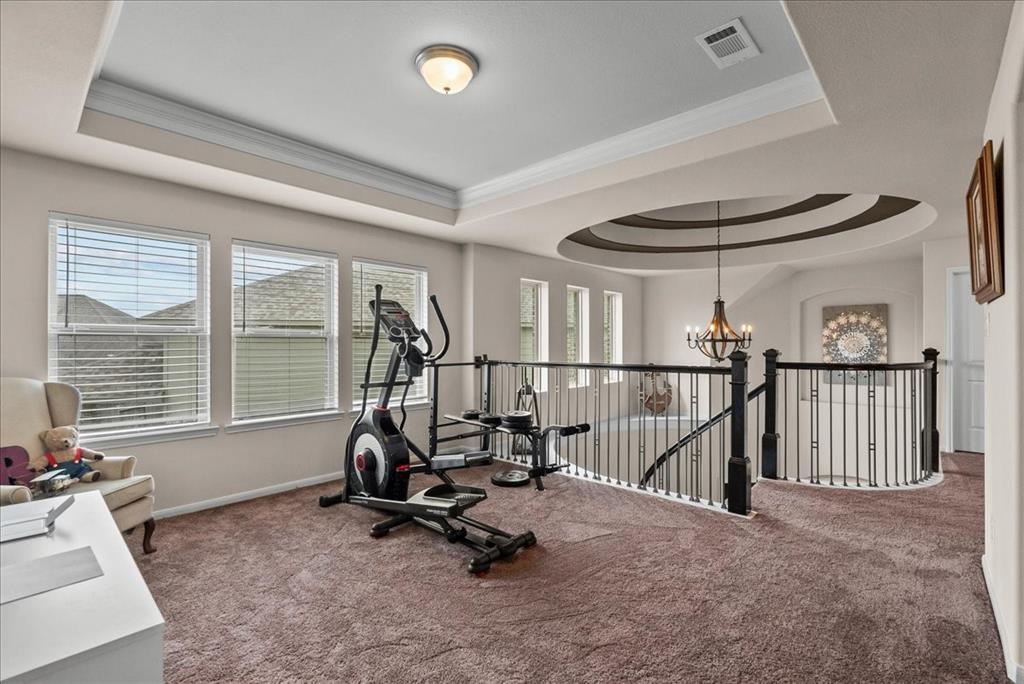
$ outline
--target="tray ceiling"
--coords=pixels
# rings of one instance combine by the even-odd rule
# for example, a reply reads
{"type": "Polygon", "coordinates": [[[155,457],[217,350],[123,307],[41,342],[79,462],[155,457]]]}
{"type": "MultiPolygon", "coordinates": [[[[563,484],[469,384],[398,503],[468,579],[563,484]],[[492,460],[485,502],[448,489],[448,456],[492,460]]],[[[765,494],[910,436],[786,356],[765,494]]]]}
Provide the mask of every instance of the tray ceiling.
{"type": "Polygon", "coordinates": [[[302,2],[125,2],[88,104],[88,108],[449,208],[471,205],[528,186],[816,100],[823,96],[780,2],[734,2],[712,3],[648,2],[560,3],[302,2]],[[413,58],[426,44],[450,42],[471,50],[480,61],[480,74],[464,92],[447,98],[429,90],[413,67],[413,58]],[[740,16],[764,54],[720,71],[704,53],[693,37],[740,16]]]}

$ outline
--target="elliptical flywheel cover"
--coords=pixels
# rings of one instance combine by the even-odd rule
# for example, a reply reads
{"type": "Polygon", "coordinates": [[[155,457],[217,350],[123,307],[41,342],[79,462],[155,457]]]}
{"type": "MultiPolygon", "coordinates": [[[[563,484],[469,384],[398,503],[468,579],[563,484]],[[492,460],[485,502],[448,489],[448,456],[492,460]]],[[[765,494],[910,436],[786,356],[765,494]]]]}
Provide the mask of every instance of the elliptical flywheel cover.
{"type": "Polygon", "coordinates": [[[493,474],[490,479],[495,486],[504,487],[520,487],[529,484],[530,478],[526,471],[518,470],[508,470],[493,474]]]}

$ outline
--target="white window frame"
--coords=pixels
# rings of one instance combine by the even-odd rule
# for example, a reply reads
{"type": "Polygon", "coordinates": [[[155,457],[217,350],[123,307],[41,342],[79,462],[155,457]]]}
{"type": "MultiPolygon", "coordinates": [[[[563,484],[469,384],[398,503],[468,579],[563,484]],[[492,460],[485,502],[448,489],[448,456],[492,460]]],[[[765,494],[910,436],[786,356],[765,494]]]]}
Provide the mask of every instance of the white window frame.
{"type": "MultiPolygon", "coordinates": [[[[549,285],[547,281],[524,278],[520,279],[519,303],[517,321],[521,313],[522,292],[524,288],[535,288],[537,292],[537,307],[535,313],[536,363],[544,363],[550,361],[549,350],[549,285]]],[[[547,391],[547,378],[548,372],[539,368],[534,380],[534,389],[539,392],[547,391]]],[[[517,331],[521,336],[521,328],[517,331]]]]}
{"type": "MultiPolygon", "coordinates": [[[[48,214],[48,231],[49,235],[47,327],[48,333],[48,378],[52,381],[60,381],[57,366],[56,345],[58,337],[64,335],[121,335],[142,336],[147,335],[197,337],[199,353],[197,364],[203,368],[197,384],[197,403],[202,407],[195,421],[147,425],[127,425],[121,428],[82,431],[82,437],[94,440],[153,436],[163,434],[189,435],[192,431],[216,429],[211,423],[210,330],[209,290],[210,284],[210,236],[203,233],[83,216],[51,210],[48,214]],[[197,322],[193,325],[176,326],[152,324],[80,324],[61,325],[56,320],[59,304],[58,282],[59,229],[70,224],[93,230],[155,238],[176,238],[196,244],[196,288],[195,309],[197,322]]],[[[88,399],[83,391],[83,403],[88,399]]]]}
{"type": "MultiPolygon", "coordinates": [[[[568,363],[575,363],[584,364],[590,362],[590,345],[589,288],[567,284],[566,293],[566,359],[568,363]],[[575,293],[579,295],[579,319],[577,323],[577,341],[578,359],[572,360],[568,358],[569,343],[568,314],[569,299],[575,293]]],[[[586,369],[582,369],[577,374],[575,382],[570,380],[569,387],[584,387],[589,385],[589,373],[586,369]]]]}
{"type": "MultiPolygon", "coordinates": [[[[623,364],[623,296],[620,292],[605,290],[602,298],[604,310],[607,313],[609,299],[613,302],[612,314],[610,318],[612,355],[611,359],[604,358],[603,363],[616,364],[623,364]]],[[[609,371],[603,374],[605,383],[614,383],[622,380],[622,371],[609,371]]],[[[603,344],[605,335],[607,331],[604,326],[604,315],[602,321],[602,354],[604,353],[603,344]]]]}
{"type": "MultiPolygon", "coordinates": [[[[421,278],[417,305],[422,315],[415,311],[410,312],[416,325],[430,333],[429,323],[430,313],[428,306],[429,271],[426,267],[363,257],[354,257],[351,262],[352,272],[351,286],[353,299],[358,296],[354,281],[357,265],[362,264],[412,272],[421,278]]],[[[352,411],[360,411],[362,407],[354,392],[356,385],[364,380],[365,365],[356,366],[354,336],[349,347],[349,356],[352,369],[352,382],[349,390],[353,392],[352,401],[352,411]]],[[[406,403],[407,408],[426,405],[430,401],[431,389],[429,374],[425,373],[421,376],[422,384],[422,391],[418,391],[415,385],[411,387],[406,403]]],[[[386,337],[382,334],[377,353],[389,356],[391,352],[390,344],[386,337]]],[[[379,393],[378,389],[369,391],[367,398],[368,404],[376,400],[379,393]]],[[[401,396],[401,388],[397,388],[393,399],[397,402],[401,396]]],[[[435,340],[435,352],[439,347],[441,340],[435,340]]],[[[386,287],[381,297],[388,298],[388,292],[386,287]]],[[[354,329],[355,321],[351,321],[350,334],[354,329]]]]}
{"type": "Polygon", "coordinates": [[[236,239],[232,240],[231,259],[231,372],[232,426],[253,425],[263,422],[296,421],[307,418],[312,419],[337,413],[339,408],[338,335],[338,280],[339,262],[338,255],[334,253],[268,243],[236,239]],[[329,404],[321,409],[305,412],[283,412],[250,417],[238,417],[235,409],[236,393],[236,373],[237,351],[235,341],[239,338],[321,338],[325,335],[319,332],[256,328],[239,331],[235,329],[234,262],[236,246],[281,256],[312,257],[324,261],[329,269],[329,283],[326,289],[325,309],[327,338],[327,375],[329,382],[329,404]]]}

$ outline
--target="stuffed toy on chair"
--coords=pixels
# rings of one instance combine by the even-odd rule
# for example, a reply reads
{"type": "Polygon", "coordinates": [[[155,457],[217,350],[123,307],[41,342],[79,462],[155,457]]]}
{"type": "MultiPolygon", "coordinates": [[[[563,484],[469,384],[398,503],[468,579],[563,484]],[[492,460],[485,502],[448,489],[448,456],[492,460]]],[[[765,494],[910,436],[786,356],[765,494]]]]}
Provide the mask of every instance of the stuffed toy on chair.
{"type": "Polygon", "coordinates": [[[79,446],[79,433],[75,426],[62,426],[45,431],[39,435],[46,448],[45,460],[36,459],[29,465],[36,471],[63,469],[68,476],[83,482],[91,482],[99,479],[101,474],[91,468],[88,461],[103,460],[104,454],[79,446]]]}

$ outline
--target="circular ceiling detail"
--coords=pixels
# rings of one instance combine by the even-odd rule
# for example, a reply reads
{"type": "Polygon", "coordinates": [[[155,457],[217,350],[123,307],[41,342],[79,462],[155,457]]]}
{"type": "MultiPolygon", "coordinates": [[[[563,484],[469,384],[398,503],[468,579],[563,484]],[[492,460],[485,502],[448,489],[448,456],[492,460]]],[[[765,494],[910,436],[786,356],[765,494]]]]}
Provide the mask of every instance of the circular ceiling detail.
{"type": "MultiPolygon", "coordinates": [[[[934,209],[916,200],[890,195],[832,193],[731,199],[721,201],[721,251],[731,254],[730,265],[791,261],[853,251],[892,242],[924,228],[934,220],[934,209]]],[[[606,266],[645,269],[705,268],[713,264],[717,240],[716,201],[673,206],[629,215],[593,225],[568,235],[559,245],[559,252],[570,259],[606,266]]]]}
{"type": "MultiPolygon", "coordinates": [[[[774,209],[750,214],[723,216],[720,226],[727,227],[750,224],[797,215],[829,205],[849,197],[849,194],[817,194],[809,198],[774,209]]],[[[691,220],[669,220],[642,214],[634,214],[609,221],[609,223],[625,226],[669,230],[715,228],[717,222],[713,219],[691,220]]],[[[666,213],[673,210],[684,210],[688,208],[703,208],[706,204],[713,213],[713,203],[702,203],[698,205],[686,205],[662,210],[658,213],[666,213]]],[[[734,200],[729,202],[723,202],[726,206],[738,204],[742,202],[752,202],[752,200],[734,200]]]]}

